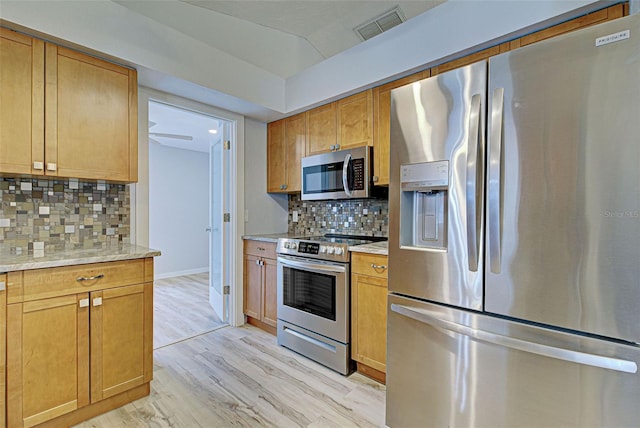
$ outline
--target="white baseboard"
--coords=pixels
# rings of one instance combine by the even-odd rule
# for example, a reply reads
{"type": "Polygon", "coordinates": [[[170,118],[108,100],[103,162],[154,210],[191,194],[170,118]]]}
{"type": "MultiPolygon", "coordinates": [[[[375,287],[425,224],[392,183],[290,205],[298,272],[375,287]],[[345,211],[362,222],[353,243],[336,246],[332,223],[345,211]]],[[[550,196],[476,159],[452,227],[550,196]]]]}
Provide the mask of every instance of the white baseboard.
{"type": "Polygon", "coordinates": [[[188,275],[203,273],[209,272],[209,267],[202,267],[204,268],[199,268],[187,270],[170,272],[165,273],[161,274],[155,274],[154,277],[155,280],[170,278],[181,276],[188,275]]]}

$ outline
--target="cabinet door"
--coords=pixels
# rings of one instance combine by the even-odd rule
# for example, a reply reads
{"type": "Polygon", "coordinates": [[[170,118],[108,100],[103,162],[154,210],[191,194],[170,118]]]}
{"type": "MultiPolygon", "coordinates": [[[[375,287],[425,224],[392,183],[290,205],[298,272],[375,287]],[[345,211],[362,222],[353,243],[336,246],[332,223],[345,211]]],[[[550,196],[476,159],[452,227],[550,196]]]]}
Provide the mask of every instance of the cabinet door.
{"type": "Polygon", "coordinates": [[[286,158],[286,192],[297,192],[301,191],[301,159],[305,156],[306,146],[307,117],[304,113],[285,119],[285,136],[286,158]]]}
{"type": "Polygon", "coordinates": [[[382,372],[386,372],[386,338],[387,304],[387,279],[358,275],[353,275],[352,288],[352,358],[382,372]]]}
{"type": "Polygon", "coordinates": [[[307,147],[306,154],[309,155],[331,151],[337,142],[337,127],[336,104],[335,102],[307,111],[307,147]]]}
{"type": "Polygon", "coordinates": [[[390,114],[391,90],[420,80],[429,77],[430,71],[426,70],[386,84],[373,89],[374,114],[374,175],[374,183],[377,185],[389,185],[389,162],[390,140],[390,114]]]}
{"type": "Polygon", "coordinates": [[[7,385],[8,397],[7,420],[9,426],[32,426],[72,411],[89,404],[89,320],[88,293],[79,294],[7,305],[7,329],[8,335],[7,360],[7,385]]]}
{"type": "Polygon", "coordinates": [[[46,132],[46,167],[48,175],[89,179],[99,179],[124,182],[137,181],[137,80],[135,71],[64,48],[46,44],[46,105],[45,112],[46,132]]]}
{"type": "Polygon", "coordinates": [[[40,41],[4,28],[0,28],[0,172],[15,174],[43,174],[42,167],[44,160],[44,43],[40,41]],[[40,169],[34,169],[34,162],[40,163],[35,165],[40,169]]]}
{"type": "Polygon", "coordinates": [[[286,149],[284,137],[285,131],[284,120],[279,120],[268,124],[267,155],[267,192],[285,192],[283,187],[286,183],[286,149]]]}
{"type": "Polygon", "coordinates": [[[4,428],[6,419],[6,315],[7,305],[6,307],[7,300],[6,291],[7,281],[6,274],[0,274],[0,427],[4,428]]]}
{"type": "Polygon", "coordinates": [[[368,90],[340,100],[337,103],[338,144],[340,150],[361,146],[373,146],[373,103],[372,90],[368,90]]]}
{"type": "Polygon", "coordinates": [[[267,324],[277,328],[277,261],[274,259],[263,259],[264,265],[264,278],[262,302],[262,321],[267,324]]]}
{"type": "Polygon", "coordinates": [[[254,256],[244,256],[244,314],[253,318],[260,320],[262,315],[261,312],[263,271],[262,267],[259,263],[261,259],[254,256]]]}
{"type": "Polygon", "coordinates": [[[152,328],[153,310],[152,283],[108,289],[90,294],[91,306],[91,402],[94,403],[150,381],[152,377],[152,328]]]}

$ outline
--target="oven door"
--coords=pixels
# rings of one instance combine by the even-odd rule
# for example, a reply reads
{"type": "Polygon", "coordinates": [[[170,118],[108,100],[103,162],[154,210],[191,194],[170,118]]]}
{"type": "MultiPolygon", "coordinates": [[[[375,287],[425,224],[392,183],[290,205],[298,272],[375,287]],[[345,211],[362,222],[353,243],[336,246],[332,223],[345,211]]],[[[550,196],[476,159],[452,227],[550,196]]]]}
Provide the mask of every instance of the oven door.
{"type": "Polygon", "coordinates": [[[349,265],[347,264],[279,255],[277,266],[277,304],[278,319],[282,320],[345,344],[349,342],[349,265]]]}

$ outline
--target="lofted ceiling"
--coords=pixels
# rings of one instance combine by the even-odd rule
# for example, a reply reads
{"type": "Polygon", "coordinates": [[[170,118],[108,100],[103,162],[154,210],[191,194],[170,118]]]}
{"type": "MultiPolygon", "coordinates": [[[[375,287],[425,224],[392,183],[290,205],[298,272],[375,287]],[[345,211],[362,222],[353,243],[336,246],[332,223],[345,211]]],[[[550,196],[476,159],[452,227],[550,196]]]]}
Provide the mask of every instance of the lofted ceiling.
{"type": "Polygon", "coordinates": [[[150,101],[149,106],[149,143],[181,149],[208,153],[211,146],[221,141],[223,130],[223,120],[155,101],[150,101]]]}
{"type": "Polygon", "coordinates": [[[364,41],[353,29],[374,20],[397,6],[406,21],[444,2],[446,0],[423,0],[419,1],[353,0],[349,1],[327,0],[299,0],[293,1],[263,0],[113,0],[118,4],[213,47],[283,78],[288,78],[307,68],[356,45],[364,41]]]}

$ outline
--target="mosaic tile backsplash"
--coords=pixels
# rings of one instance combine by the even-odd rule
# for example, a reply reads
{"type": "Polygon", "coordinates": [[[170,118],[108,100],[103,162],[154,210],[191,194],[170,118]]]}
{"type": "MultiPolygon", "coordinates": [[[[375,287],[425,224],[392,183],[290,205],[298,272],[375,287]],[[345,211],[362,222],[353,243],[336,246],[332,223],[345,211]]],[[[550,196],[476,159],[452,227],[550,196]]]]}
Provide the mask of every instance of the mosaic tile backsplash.
{"type": "Polygon", "coordinates": [[[302,201],[299,195],[289,195],[289,204],[288,233],[298,235],[319,235],[327,233],[336,233],[353,235],[388,237],[388,201],[384,199],[361,199],[318,201],[302,201]],[[297,211],[297,223],[294,218],[297,211]]]}
{"type": "Polygon", "coordinates": [[[74,249],[104,248],[122,243],[130,243],[130,195],[128,185],[97,182],[92,183],[69,179],[5,178],[0,177],[0,250],[18,254],[36,250],[48,251],[74,249]]]}

